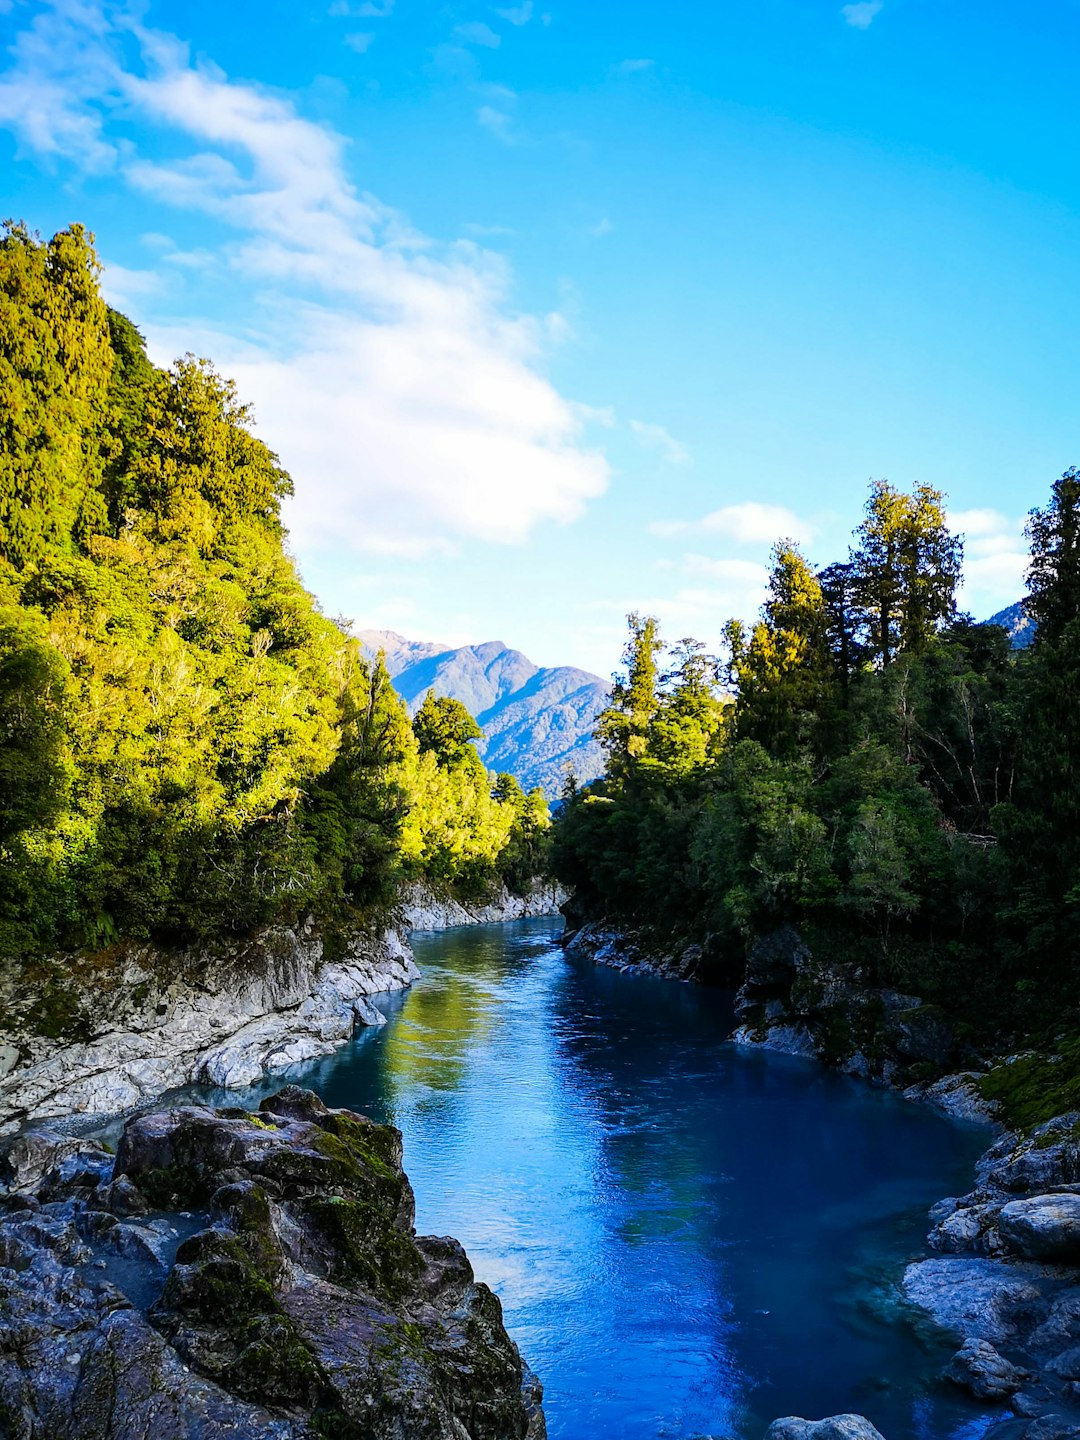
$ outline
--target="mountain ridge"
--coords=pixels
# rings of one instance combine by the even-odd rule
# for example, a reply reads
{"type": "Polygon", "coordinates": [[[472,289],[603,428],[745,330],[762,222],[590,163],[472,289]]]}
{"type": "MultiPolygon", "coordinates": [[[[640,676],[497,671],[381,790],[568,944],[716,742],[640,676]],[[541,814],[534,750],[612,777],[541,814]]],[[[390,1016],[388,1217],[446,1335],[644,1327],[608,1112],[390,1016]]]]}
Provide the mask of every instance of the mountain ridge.
{"type": "Polygon", "coordinates": [[[382,650],[389,674],[412,715],[416,712],[428,691],[459,700],[473,713],[485,735],[476,748],[490,770],[512,772],[527,789],[540,786],[550,800],[557,798],[570,770],[581,784],[598,776],[603,770],[603,753],[592,735],[595,720],[606,703],[610,684],[599,676],[572,666],[537,667],[524,653],[495,640],[459,648],[410,639],[393,630],[360,629],[353,632],[370,657],[382,650]]]}

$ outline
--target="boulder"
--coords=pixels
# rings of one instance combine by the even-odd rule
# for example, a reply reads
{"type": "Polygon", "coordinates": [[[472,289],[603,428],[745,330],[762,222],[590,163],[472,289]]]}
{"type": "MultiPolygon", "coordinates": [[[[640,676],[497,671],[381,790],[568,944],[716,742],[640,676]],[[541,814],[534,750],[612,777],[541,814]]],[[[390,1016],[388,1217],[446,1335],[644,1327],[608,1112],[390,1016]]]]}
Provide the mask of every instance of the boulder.
{"type": "Polygon", "coordinates": [[[765,1440],[883,1440],[881,1434],[871,1422],[863,1416],[854,1414],[843,1414],[816,1421],[809,1421],[800,1417],[785,1417],[775,1420],[766,1431],[765,1440]]]}
{"type": "Polygon", "coordinates": [[[903,1276],[903,1292],[910,1302],[926,1311],[937,1325],[956,1334],[961,1340],[984,1340],[994,1344],[1010,1341],[1044,1314],[1047,1305],[1066,1284],[1060,1275],[1036,1264],[1006,1264],[987,1258],[944,1256],[909,1264],[903,1276]]]}
{"type": "Polygon", "coordinates": [[[159,1440],[311,1440],[312,1435],[357,1435],[382,1440],[543,1440],[542,1388],[505,1331],[499,1300],[476,1279],[464,1249],[451,1238],[415,1237],[412,1188],[402,1169],[401,1134],[354,1112],[328,1109],[313,1093],[291,1086],[264,1100],[258,1111],[181,1106],[135,1117],[124,1127],[111,1180],[43,1206],[30,1192],[0,1207],[0,1434],[19,1440],[120,1440],[150,1435],[159,1440]],[[139,1218],[144,1208],[183,1213],[139,1218]]]}
{"type": "Polygon", "coordinates": [[[982,1340],[968,1340],[954,1356],[946,1372],[949,1379],[980,1400],[1003,1400],[1014,1394],[1032,1377],[1030,1372],[1014,1365],[1004,1358],[989,1342],[982,1340]]]}
{"type": "Polygon", "coordinates": [[[1025,1259],[1080,1264],[1080,1194],[1066,1193],[1033,1195],[1008,1203],[1002,1207],[997,1217],[997,1228],[1003,1240],[1013,1252],[1025,1259]]]}

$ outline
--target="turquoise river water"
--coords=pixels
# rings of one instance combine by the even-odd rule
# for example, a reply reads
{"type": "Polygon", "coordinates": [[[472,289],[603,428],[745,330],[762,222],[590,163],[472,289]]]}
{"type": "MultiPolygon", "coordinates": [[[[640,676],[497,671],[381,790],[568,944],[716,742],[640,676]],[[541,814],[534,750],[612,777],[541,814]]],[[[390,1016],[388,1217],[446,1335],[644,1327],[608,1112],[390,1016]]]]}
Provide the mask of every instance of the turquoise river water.
{"type": "Polygon", "coordinates": [[[898,1301],[896,1282],[906,1259],[922,1255],[928,1205],[971,1187],[973,1160],[987,1142],[985,1132],[798,1059],[748,1051],[724,1042],[733,1024],[729,1000],[721,993],[568,961],[556,944],[558,920],[534,920],[413,937],[423,977],[409,992],[379,1000],[390,1022],[294,1076],[334,1106],[348,1106],[401,1127],[421,1233],[454,1234],[464,1243],[478,1273],[502,1298],[509,1330],[544,1383],[551,1440],[685,1440],[701,1436],[759,1437],[768,1420],[791,1412],[812,1418],[851,1410],[867,1414],[889,1440],[971,1440],[985,1428],[987,1415],[934,1378],[950,1351],[912,1322],[898,1301]]]}

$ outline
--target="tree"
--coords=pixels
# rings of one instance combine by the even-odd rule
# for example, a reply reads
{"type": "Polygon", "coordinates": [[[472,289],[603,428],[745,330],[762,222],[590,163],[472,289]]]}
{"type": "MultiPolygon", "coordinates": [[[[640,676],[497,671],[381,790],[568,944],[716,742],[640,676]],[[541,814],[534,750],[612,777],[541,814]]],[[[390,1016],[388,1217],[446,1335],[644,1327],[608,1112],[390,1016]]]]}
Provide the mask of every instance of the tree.
{"type": "Polygon", "coordinates": [[[1031,510],[1026,531],[1031,551],[1027,577],[1029,593],[1024,603],[1025,612],[1036,624],[1035,643],[1057,643],[1067,626],[1080,615],[1080,471],[1074,468],[1065,472],[1053,485],[1050,500],[1044,508],[1031,510]]]}
{"type": "Polygon", "coordinates": [[[113,364],[106,309],[98,290],[99,268],[90,236],[77,224],[44,243],[23,225],[8,221],[0,235],[0,558],[20,570],[52,548],[70,549],[75,541],[105,526],[104,500],[98,487],[101,469],[97,435],[113,364]]]}
{"type": "Polygon", "coordinates": [[[825,636],[833,661],[833,667],[845,701],[853,677],[864,660],[865,648],[860,638],[861,621],[858,603],[857,580],[852,563],[834,563],[820,572],[817,577],[821,590],[825,613],[825,636]]]}
{"type": "Polygon", "coordinates": [[[609,770],[613,777],[624,777],[646,753],[649,726],[658,708],[659,669],[656,657],[663,648],[656,619],[633,612],[626,617],[630,635],[623,652],[623,671],[615,675],[608,705],[598,719],[595,733],[609,756],[609,770]]]}
{"type": "Polygon", "coordinates": [[[790,754],[807,743],[825,706],[833,681],[827,634],[827,617],[821,584],[793,542],[784,539],[774,546],[768,592],[760,620],[747,639],[738,621],[727,626],[731,672],[738,686],[739,697],[736,713],[736,728],[740,737],[756,739],[772,752],[790,754]]]}
{"type": "Polygon", "coordinates": [[[924,484],[908,496],[883,480],[873,482],[850,562],[856,579],[855,591],[863,614],[870,654],[883,666],[888,666],[899,652],[922,653],[934,635],[955,615],[955,594],[962,568],[962,542],[947,529],[942,493],[924,484]]]}
{"type": "Polygon", "coordinates": [[[483,772],[482,762],[470,742],[483,737],[483,732],[463,703],[450,697],[438,697],[430,689],[413,720],[413,728],[422,754],[431,753],[441,768],[452,770],[466,767],[483,772]]]}

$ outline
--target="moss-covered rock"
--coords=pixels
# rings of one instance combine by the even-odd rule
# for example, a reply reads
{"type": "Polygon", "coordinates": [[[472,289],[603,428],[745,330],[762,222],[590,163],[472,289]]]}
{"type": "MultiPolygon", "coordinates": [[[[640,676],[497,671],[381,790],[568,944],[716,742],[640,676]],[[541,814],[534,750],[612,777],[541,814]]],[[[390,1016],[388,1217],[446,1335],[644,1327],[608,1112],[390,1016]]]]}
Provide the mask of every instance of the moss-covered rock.
{"type": "Polygon", "coordinates": [[[541,1434],[542,1419],[534,1376],[524,1396],[522,1359],[506,1332],[498,1299],[475,1279],[465,1253],[454,1240],[417,1238],[413,1232],[413,1195],[401,1165],[401,1134],[352,1112],[328,1110],[312,1093],[288,1087],[262,1103],[258,1112],[182,1107],[136,1118],[128,1124],[118,1150],[113,1186],[125,1182],[160,1204],[207,1206],[212,1224],[181,1244],[151,1320],[192,1370],[239,1399],[307,1427],[303,1434],[354,1440],[407,1436],[414,1440],[521,1440],[541,1434]]]}

